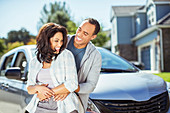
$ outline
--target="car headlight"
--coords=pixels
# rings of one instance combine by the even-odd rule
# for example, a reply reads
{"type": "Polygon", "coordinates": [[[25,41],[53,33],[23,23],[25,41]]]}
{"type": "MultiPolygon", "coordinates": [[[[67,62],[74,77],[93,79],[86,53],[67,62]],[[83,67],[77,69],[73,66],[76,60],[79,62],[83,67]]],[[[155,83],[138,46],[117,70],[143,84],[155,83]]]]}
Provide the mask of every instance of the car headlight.
{"type": "Polygon", "coordinates": [[[89,99],[88,102],[87,112],[85,113],[101,113],[93,102],[89,99]]]}
{"type": "Polygon", "coordinates": [[[170,94],[170,82],[166,82],[167,86],[167,89],[170,94]]]}
{"type": "Polygon", "coordinates": [[[88,103],[87,112],[85,113],[114,113],[112,111],[103,105],[101,104],[100,100],[93,100],[89,99],[88,103]]]}

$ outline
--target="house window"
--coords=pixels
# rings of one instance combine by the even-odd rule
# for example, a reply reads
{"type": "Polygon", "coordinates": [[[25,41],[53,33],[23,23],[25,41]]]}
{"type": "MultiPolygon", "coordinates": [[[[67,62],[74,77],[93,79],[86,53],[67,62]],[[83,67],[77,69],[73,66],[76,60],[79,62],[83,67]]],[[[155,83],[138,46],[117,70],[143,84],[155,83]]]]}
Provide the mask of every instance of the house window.
{"type": "Polygon", "coordinates": [[[150,26],[151,22],[149,19],[149,24],[150,26]]]}
{"type": "Polygon", "coordinates": [[[148,27],[153,25],[157,23],[155,23],[155,17],[156,19],[155,14],[155,8],[153,4],[150,4],[147,9],[147,15],[148,27]]]}
{"type": "Polygon", "coordinates": [[[154,22],[154,18],[152,18],[152,22],[154,22]]]}

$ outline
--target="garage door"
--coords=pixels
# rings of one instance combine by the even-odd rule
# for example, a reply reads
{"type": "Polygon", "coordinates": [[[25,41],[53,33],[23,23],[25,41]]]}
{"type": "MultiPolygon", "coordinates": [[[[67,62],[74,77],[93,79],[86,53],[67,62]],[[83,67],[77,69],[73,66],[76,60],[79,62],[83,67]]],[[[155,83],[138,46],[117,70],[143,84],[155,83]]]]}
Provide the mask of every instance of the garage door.
{"type": "Polygon", "coordinates": [[[151,69],[150,56],[150,46],[149,46],[142,48],[141,53],[141,55],[142,59],[141,57],[143,64],[144,62],[145,70],[150,70],[151,69]]]}

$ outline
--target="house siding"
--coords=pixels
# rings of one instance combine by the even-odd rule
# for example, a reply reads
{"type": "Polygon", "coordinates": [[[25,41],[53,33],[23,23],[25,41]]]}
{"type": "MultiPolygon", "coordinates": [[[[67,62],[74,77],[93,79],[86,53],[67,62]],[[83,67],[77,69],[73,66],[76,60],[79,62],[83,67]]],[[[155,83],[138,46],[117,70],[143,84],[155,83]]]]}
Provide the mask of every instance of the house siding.
{"type": "Polygon", "coordinates": [[[149,34],[144,37],[143,37],[135,42],[135,45],[138,46],[139,46],[146,43],[151,41],[155,39],[156,37],[157,39],[157,31],[155,31],[149,34]]]}
{"type": "Polygon", "coordinates": [[[170,12],[170,4],[166,4],[168,5],[157,5],[156,8],[156,21],[160,20],[160,19],[170,12]]]}
{"type": "Polygon", "coordinates": [[[132,21],[134,24],[132,17],[118,17],[117,20],[118,31],[117,29],[118,33],[118,44],[132,44],[131,39],[132,36],[134,31],[133,32],[134,25],[133,27],[132,21]]]}
{"type": "Polygon", "coordinates": [[[145,21],[147,21],[146,17],[146,13],[139,13],[138,15],[137,13],[136,27],[136,36],[138,34],[147,28],[147,22],[145,21]]]}

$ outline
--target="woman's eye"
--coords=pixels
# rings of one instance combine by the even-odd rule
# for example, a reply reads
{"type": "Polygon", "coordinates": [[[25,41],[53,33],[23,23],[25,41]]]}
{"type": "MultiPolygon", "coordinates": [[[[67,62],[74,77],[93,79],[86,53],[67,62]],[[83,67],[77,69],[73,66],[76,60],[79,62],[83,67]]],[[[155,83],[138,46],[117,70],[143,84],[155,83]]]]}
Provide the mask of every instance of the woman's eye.
{"type": "Polygon", "coordinates": [[[85,33],[83,34],[86,36],[89,34],[85,33]]]}

